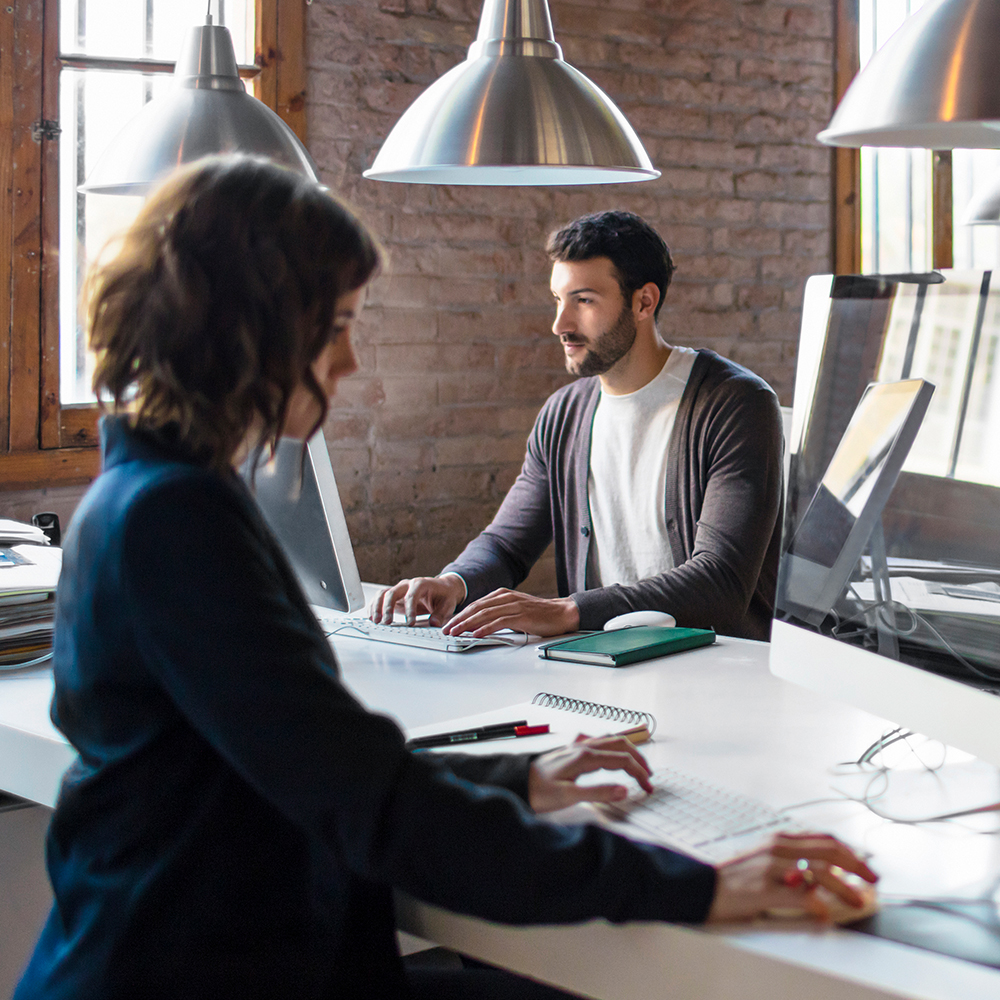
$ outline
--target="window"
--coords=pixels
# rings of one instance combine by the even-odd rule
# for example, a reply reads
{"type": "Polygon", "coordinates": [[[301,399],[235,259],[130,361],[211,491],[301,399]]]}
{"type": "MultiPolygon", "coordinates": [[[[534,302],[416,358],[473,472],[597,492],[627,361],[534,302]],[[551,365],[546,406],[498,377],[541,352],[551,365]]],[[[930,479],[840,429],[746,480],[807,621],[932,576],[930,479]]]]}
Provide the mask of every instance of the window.
{"type": "MultiPolygon", "coordinates": [[[[983,270],[1000,264],[1000,226],[966,226],[963,220],[969,202],[991,184],[1000,182],[1000,150],[933,150],[865,147],[860,150],[839,150],[835,155],[837,217],[835,243],[836,270],[841,273],[884,273],[917,272],[946,267],[983,270]]],[[[836,74],[837,97],[841,96],[854,75],[925,0],[838,0],[836,74]]]]}
{"type": "Polygon", "coordinates": [[[876,375],[877,381],[892,381],[918,374],[936,386],[916,443],[904,466],[907,471],[995,486],[1000,485],[1000,442],[995,431],[1000,421],[1000,379],[995,368],[1000,340],[1000,288],[995,288],[990,270],[955,272],[946,284],[899,283],[886,327],[886,334],[876,375]]]}
{"type": "MultiPolygon", "coordinates": [[[[1000,350],[1000,290],[993,288],[991,271],[1000,264],[1000,226],[968,226],[963,223],[969,201],[1000,180],[1000,150],[935,151],[870,147],[835,151],[835,267],[839,273],[881,273],[920,272],[949,267],[959,272],[944,286],[900,285],[878,373],[879,379],[909,378],[911,367],[937,386],[921,433],[920,467],[912,457],[905,466],[909,471],[991,485],[1000,485],[997,472],[996,414],[1000,413],[1000,375],[997,371],[997,355],[1000,350]]],[[[836,28],[836,83],[838,99],[860,67],[925,0],[838,0],[836,28]]]]}
{"type": "Polygon", "coordinates": [[[92,369],[77,308],[78,290],[89,260],[111,233],[126,225],[139,208],[139,198],[83,194],[77,191],[105,145],[143,104],[171,85],[172,65],[188,27],[205,23],[206,9],[231,31],[247,89],[273,107],[304,138],[303,0],[164,0],[15,0],[0,11],[0,115],[5,147],[0,154],[0,191],[9,191],[0,226],[0,267],[10,278],[0,289],[0,305],[11,319],[0,355],[0,384],[10,387],[0,401],[0,485],[13,488],[85,481],[97,473],[96,410],[89,388],[92,369]]]}
{"type": "MultiPolygon", "coordinates": [[[[934,178],[933,153],[922,149],[864,147],[860,152],[861,168],[861,271],[875,273],[917,272],[931,270],[933,266],[933,208],[931,203],[934,178]]],[[[859,60],[862,67],[913,11],[921,5],[922,0],[860,0],[859,60]]]]}

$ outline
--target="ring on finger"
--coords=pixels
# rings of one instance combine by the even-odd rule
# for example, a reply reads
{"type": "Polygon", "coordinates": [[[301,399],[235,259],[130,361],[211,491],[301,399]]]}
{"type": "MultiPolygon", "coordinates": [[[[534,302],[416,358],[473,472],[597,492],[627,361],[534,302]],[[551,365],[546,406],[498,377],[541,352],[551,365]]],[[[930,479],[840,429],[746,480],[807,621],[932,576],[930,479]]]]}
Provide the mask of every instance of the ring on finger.
{"type": "Polygon", "coordinates": [[[797,860],[794,868],[788,869],[783,875],[782,880],[785,885],[791,888],[796,888],[802,886],[811,887],[815,885],[817,881],[816,876],[810,867],[808,859],[801,858],[797,860]]]}

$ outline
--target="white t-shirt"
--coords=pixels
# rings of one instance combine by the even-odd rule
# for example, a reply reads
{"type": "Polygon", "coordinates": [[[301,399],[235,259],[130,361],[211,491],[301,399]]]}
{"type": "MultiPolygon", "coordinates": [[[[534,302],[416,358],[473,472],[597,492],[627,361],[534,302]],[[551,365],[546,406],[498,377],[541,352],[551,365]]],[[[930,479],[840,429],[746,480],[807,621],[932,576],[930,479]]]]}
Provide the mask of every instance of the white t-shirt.
{"type": "Polygon", "coordinates": [[[673,347],[663,368],[654,379],[635,392],[625,395],[601,394],[593,421],[588,492],[592,530],[587,573],[587,588],[617,584],[630,585],[673,568],[673,560],[667,536],[665,520],[665,485],[668,445],[678,406],[697,354],[691,348],[673,347]]]}

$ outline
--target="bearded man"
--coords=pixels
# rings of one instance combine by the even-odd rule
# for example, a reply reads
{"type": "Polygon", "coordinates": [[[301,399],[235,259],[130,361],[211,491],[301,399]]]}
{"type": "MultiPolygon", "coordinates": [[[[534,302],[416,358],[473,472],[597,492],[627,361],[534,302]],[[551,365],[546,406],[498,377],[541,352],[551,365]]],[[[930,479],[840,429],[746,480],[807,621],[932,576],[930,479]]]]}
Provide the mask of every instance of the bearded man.
{"type": "Polygon", "coordinates": [[[778,401],[771,387],[750,371],[709,351],[668,345],[658,331],[657,320],[674,268],[668,245],[650,225],[632,213],[613,211],[581,217],[548,238],[556,313],[552,329],[563,345],[567,370],[580,378],[555,392],[543,406],[529,438],[523,467],[491,524],[436,576],[404,580],[381,592],[369,611],[374,621],[389,622],[401,614],[411,623],[422,612],[449,634],[486,635],[504,627],[544,636],[599,629],[611,618],[635,610],[664,610],[681,626],[711,628],[724,635],[769,639],[781,535],[783,439],[778,401]],[[514,590],[554,539],[559,597],[543,599],[514,590]]]}

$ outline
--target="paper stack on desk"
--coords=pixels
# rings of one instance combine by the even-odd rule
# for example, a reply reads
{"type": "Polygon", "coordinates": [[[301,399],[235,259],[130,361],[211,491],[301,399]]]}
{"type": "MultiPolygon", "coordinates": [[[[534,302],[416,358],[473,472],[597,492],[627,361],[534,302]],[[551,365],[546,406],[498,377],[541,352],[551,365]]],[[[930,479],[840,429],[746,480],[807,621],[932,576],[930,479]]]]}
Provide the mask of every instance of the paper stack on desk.
{"type": "MultiPolygon", "coordinates": [[[[38,532],[45,544],[0,544],[0,670],[18,669],[42,664],[50,657],[53,637],[55,592],[62,561],[62,549],[47,544],[47,538],[38,532]]],[[[30,526],[0,519],[0,537],[11,538],[15,533],[14,528],[37,531],[30,526]]]]}

